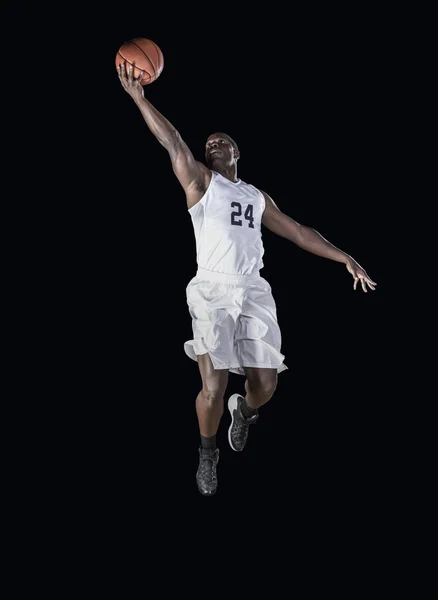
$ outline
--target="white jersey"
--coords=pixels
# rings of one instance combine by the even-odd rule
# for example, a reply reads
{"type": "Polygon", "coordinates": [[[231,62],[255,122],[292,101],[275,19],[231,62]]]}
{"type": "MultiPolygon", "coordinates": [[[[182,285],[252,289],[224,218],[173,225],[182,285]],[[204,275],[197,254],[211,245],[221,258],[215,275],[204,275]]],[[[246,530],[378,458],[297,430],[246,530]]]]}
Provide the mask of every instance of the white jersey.
{"type": "Polygon", "coordinates": [[[217,172],[212,171],[212,178],[206,192],[200,201],[189,209],[195,233],[198,267],[210,271],[227,274],[249,275],[258,271],[264,267],[262,259],[264,252],[261,230],[261,221],[265,206],[265,200],[263,195],[257,188],[238,179],[236,183],[232,182],[217,172]]]}

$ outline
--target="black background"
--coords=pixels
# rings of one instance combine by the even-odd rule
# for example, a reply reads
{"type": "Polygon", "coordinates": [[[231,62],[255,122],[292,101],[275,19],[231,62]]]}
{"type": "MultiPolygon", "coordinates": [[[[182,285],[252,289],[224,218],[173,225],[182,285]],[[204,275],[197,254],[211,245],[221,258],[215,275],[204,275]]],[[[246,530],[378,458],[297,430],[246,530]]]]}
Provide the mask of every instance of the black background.
{"type": "MultiPolygon", "coordinates": [[[[395,59],[388,35],[388,17],[365,9],[352,13],[309,7],[308,11],[270,7],[202,5],[152,7],[144,5],[45,7],[16,2],[6,13],[10,35],[32,36],[44,49],[35,64],[32,106],[41,106],[46,134],[60,141],[50,147],[50,170],[37,152],[33,157],[35,176],[49,201],[39,204],[52,224],[48,281],[63,281],[51,303],[57,319],[56,343],[63,357],[57,377],[60,423],[76,425],[77,454],[72,450],[70,466],[80,455],[86,468],[79,473],[78,498],[91,488],[107,498],[117,493],[126,502],[164,506],[177,500],[180,511],[210,503],[238,501],[255,509],[265,502],[293,501],[305,506],[336,504],[346,511],[365,503],[371,510],[388,481],[388,465],[393,458],[387,439],[389,424],[384,362],[389,351],[386,333],[386,249],[390,183],[387,179],[390,126],[390,66],[395,59]],[[201,497],[196,488],[199,436],[194,402],[201,385],[197,365],[185,355],[183,345],[192,335],[184,288],[196,272],[195,240],[184,194],[171,169],[168,155],[148,130],[133,100],[122,90],[115,68],[116,51],[125,40],[141,36],[155,40],[164,54],[164,69],[158,80],[144,89],[149,100],[176,126],[198,160],[203,160],[205,140],[214,131],[223,131],[235,138],[241,152],[237,176],[269,193],[283,212],[311,227],[357,260],[378,284],[376,292],[353,291],[353,280],[344,265],[309,254],[263,228],[265,263],[262,275],[270,282],[277,307],[288,371],[280,374],[275,396],[263,409],[243,454],[234,453],[227,445],[228,413],[226,409],[217,437],[221,452],[218,493],[212,500],[201,497]]],[[[227,395],[243,391],[244,378],[231,373],[227,395]]],[[[24,58],[24,48],[16,48],[16,56],[24,58]]],[[[26,113],[25,120],[44,123],[26,113]]]]}

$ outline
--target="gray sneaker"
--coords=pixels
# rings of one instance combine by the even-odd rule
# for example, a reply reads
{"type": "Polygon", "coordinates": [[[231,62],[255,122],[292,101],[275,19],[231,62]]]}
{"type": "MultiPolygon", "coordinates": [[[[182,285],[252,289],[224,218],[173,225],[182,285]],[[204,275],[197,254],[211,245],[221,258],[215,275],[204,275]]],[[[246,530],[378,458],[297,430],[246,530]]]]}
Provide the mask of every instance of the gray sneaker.
{"type": "Polygon", "coordinates": [[[228,406],[232,419],[228,434],[229,442],[232,449],[239,452],[244,449],[248,436],[249,426],[253,424],[257,421],[259,415],[257,414],[249,418],[245,418],[241,412],[240,405],[244,398],[238,394],[233,394],[228,401],[228,406]]]}
{"type": "Polygon", "coordinates": [[[201,494],[205,496],[211,496],[216,492],[218,483],[216,470],[219,459],[219,449],[217,448],[213,453],[203,452],[200,446],[199,451],[200,460],[196,477],[198,488],[201,494]]]}

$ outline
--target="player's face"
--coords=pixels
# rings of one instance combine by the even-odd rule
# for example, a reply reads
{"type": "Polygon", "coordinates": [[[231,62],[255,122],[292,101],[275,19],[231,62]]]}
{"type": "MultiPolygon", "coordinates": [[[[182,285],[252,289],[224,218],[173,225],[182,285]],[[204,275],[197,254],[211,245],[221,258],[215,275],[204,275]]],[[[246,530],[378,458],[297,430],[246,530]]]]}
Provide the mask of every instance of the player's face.
{"type": "Polygon", "coordinates": [[[234,150],[233,146],[227,137],[223,134],[218,133],[210,136],[209,137],[206,144],[205,154],[206,160],[208,165],[214,167],[215,163],[228,164],[232,163],[234,159],[234,150]]]}

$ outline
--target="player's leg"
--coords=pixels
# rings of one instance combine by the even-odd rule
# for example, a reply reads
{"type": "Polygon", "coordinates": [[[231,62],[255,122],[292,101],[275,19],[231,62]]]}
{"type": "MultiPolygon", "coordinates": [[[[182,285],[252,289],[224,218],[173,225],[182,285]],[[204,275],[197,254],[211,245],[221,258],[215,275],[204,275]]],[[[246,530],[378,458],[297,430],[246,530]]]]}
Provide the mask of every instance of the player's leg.
{"type": "Polygon", "coordinates": [[[281,353],[281,333],[277,319],[276,307],[269,283],[262,278],[247,288],[236,334],[236,339],[240,363],[246,376],[245,386],[246,398],[239,394],[234,394],[229,398],[228,405],[231,414],[232,420],[229,430],[229,441],[232,448],[237,451],[242,451],[248,438],[249,425],[254,424],[258,418],[258,409],[272,398],[277,385],[278,373],[288,368],[283,363],[284,357],[281,353]]]}
{"type": "Polygon", "coordinates": [[[199,491],[204,495],[209,496],[215,494],[217,487],[217,478],[216,469],[219,458],[219,450],[216,446],[216,435],[223,412],[223,400],[228,381],[228,369],[215,370],[208,353],[197,356],[202,382],[202,388],[196,399],[196,408],[201,438],[201,446],[199,450],[199,465],[196,477],[199,491]]]}
{"type": "Polygon", "coordinates": [[[219,458],[219,450],[216,446],[216,434],[223,411],[223,400],[227,385],[229,369],[237,360],[234,354],[234,342],[237,318],[240,312],[240,290],[233,285],[215,280],[206,280],[195,277],[187,287],[187,301],[192,319],[193,339],[185,343],[185,352],[193,359],[197,361],[202,380],[202,388],[196,399],[196,407],[201,437],[200,460],[197,476],[199,491],[205,495],[212,495],[217,489],[216,465],[219,458]]]}
{"type": "Polygon", "coordinates": [[[250,425],[255,424],[258,418],[258,408],[269,401],[273,395],[277,385],[277,369],[265,368],[243,367],[245,372],[246,378],[245,382],[246,398],[238,394],[233,394],[229,399],[228,406],[232,419],[228,434],[230,446],[236,451],[242,451],[247,441],[250,425]]]}
{"type": "Polygon", "coordinates": [[[198,356],[198,363],[202,381],[202,388],[197,397],[196,402],[196,407],[201,437],[207,439],[216,435],[220,420],[223,413],[223,400],[228,382],[229,369],[225,369],[215,370],[208,353],[198,356]]]}

